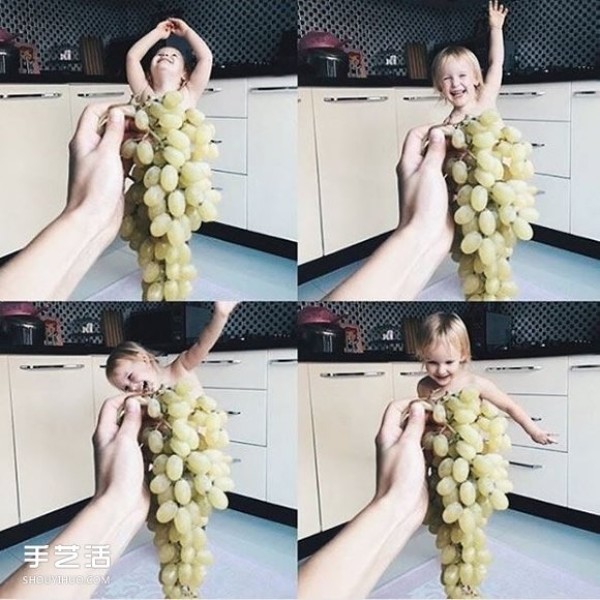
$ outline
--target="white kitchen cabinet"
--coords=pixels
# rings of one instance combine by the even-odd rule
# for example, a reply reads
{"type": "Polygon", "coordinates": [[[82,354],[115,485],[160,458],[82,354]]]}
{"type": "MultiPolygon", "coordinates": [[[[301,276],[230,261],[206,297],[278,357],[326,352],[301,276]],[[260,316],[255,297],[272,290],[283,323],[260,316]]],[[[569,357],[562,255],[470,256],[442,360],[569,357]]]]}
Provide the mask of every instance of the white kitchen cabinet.
{"type": "MultiPolygon", "coordinates": [[[[568,452],[567,416],[568,410],[567,396],[531,395],[512,394],[512,398],[518,405],[522,407],[532,420],[543,430],[556,434],[556,443],[542,447],[544,450],[568,452]]],[[[520,425],[509,418],[508,433],[513,445],[542,449],[540,445],[533,441],[520,425]]]]}
{"type": "Polygon", "coordinates": [[[214,161],[211,161],[211,167],[216,171],[231,173],[247,174],[247,154],[246,150],[247,140],[247,124],[245,119],[225,118],[214,118],[210,120],[214,124],[216,131],[213,142],[218,145],[219,155],[214,161]]]}
{"type": "Polygon", "coordinates": [[[268,502],[292,508],[297,506],[296,474],[297,466],[297,432],[298,428],[297,409],[297,351],[292,349],[269,350],[268,357],[267,443],[267,480],[266,497],[268,502]]]}
{"type": "Polygon", "coordinates": [[[574,509],[600,515],[600,481],[597,475],[597,443],[600,426],[600,402],[597,397],[600,386],[600,355],[584,355],[569,357],[569,404],[568,421],[569,437],[568,506],[574,509]]]}
{"type": "Polygon", "coordinates": [[[222,200],[217,206],[218,214],[217,221],[221,223],[244,229],[247,229],[247,177],[241,174],[212,171],[212,187],[221,193],[222,200]]]}
{"type": "Polygon", "coordinates": [[[309,368],[308,364],[299,364],[298,369],[298,457],[297,478],[298,500],[298,540],[318,533],[321,529],[319,506],[319,494],[317,482],[315,443],[310,393],[309,368]]]}
{"type": "MultiPolygon", "coordinates": [[[[226,428],[231,441],[265,446],[267,442],[267,394],[265,390],[227,389],[215,389],[214,396],[218,403],[219,409],[225,411],[229,417],[226,428]]],[[[213,392],[208,394],[212,396],[213,392]]]]}
{"type": "Polygon", "coordinates": [[[233,79],[216,79],[209,82],[196,106],[208,117],[243,118],[247,118],[247,92],[248,80],[244,78],[237,78],[233,79]]]}
{"type": "Polygon", "coordinates": [[[19,85],[0,85],[0,122],[2,130],[2,143],[0,147],[0,163],[2,167],[2,226],[0,230],[0,256],[15,252],[24,246],[60,213],[66,204],[67,184],[68,150],[71,130],[68,85],[19,85]]]}
{"type": "Polygon", "coordinates": [[[248,229],[257,232],[275,237],[293,241],[297,240],[297,179],[298,95],[296,75],[295,76],[255,78],[249,80],[248,99],[248,229]]]}
{"type": "Polygon", "coordinates": [[[196,370],[197,374],[202,385],[206,387],[223,388],[267,389],[267,350],[251,350],[249,351],[238,351],[216,352],[210,353],[208,356],[196,370]]]}
{"type": "Polygon", "coordinates": [[[231,472],[231,477],[235,483],[234,493],[260,500],[266,500],[266,448],[260,446],[231,442],[224,451],[232,457],[231,472]]]}
{"type": "Polygon", "coordinates": [[[398,134],[398,140],[401,147],[410,129],[419,126],[441,124],[451,111],[452,107],[442,99],[441,94],[428,88],[416,87],[404,87],[395,90],[395,99],[398,134]]]}
{"type": "Polygon", "coordinates": [[[71,133],[75,132],[79,118],[86,107],[91,104],[96,103],[101,103],[122,104],[127,103],[131,99],[132,93],[128,85],[124,84],[72,84],[68,85],[70,101],[71,127],[71,133]]]}
{"type": "Polygon", "coordinates": [[[2,493],[0,503],[0,531],[19,524],[19,513],[17,491],[17,479],[13,430],[13,423],[9,382],[8,360],[7,356],[0,356],[0,479],[2,486],[2,493]]]}
{"type": "Polygon", "coordinates": [[[334,364],[309,364],[309,378],[315,440],[321,521],[323,531],[352,519],[371,500],[375,492],[376,474],[375,437],[378,431],[384,411],[392,396],[392,386],[391,368],[389,364],[369,363],[350,364],[346,363],[334,364]]]}
{"type": "Polygon", "coordinates": [[[572,124],[571,153],[572,157],[571,178],[572,191],[571,198],[571,219],[570,228],[572,234],[593,240],[600,241],[600,170],[598,161],[597,142],[600,137],[600,81],[581,81],[572,83],[572,124]]]}
{"type": "Polygon", "coordinates": [[[92,382],[93,386],[94,415],[96,423],[103,402],[107,399],[116,396],[121,392],[109,382],[106,376],[106,362],[109,355],[96,355],[91,357],[92,382]]]}
{"type": "Polygon", "coordinates": [[[531,183],[538,189],[538,193],[536,197],[536,207],[540,214],[540,219],[535,223],[542,226],[567,233],[570,233],[571,191],[571,183],[569,179],[552,176],[540,175],[536,174],[532,179],[531,183]]]}
{"type": "Polygon", "coordinates": [[[9,364],[21,521],[26,521],[92,496],[94,491],[94,464],[91,438],[94,430],[94,407],[92,392],[91,358],[87,356],[9,356],[9,364]]]}
{"type": "Polygon", "coordinates": [[[311,89],[301,88],[298,92],[298,179],[297,183],[298,245],[298,263],[302,264],[323,256],[323,243],[316,147],[314,115],[312,93],[311,89]]]}
{"type": "Polygon", "coordinates": [[[490,379],[503,391],[508,394],[567,395],[567,357],[541,357],[539,358],[526,358],[491,360],[477,360],[472,363],[473,371],[490,379]]]}
{"type": "Polygon", "coordinates": [[[315,88],[312,92],[314,105],[324,250],[326,255],[392,230],[398,225],[399,209],[396,169],[400,153],[397,131],[393,89],[315,88]]]}
{"type": "Polygon", "coordinates": [[[567,506],[567,478],[568,454],[561,452],[554,452],[539,448],[530,448],[513,446],[506,456],[509,461],[509,478],[514,485],[513,493],[560,506],[567,506]]]}
{"type": "Polygon", "coordinates": [[[504,120],[570,121],[571,115],[570,101],[571,87],[571,82],[516,84],[503,85],[498,96],[497,107],[504,120]]]}
{"type": "Polygon", "coordinates": [[[412,399],[417,398],[417,386],[420,380],[427,375],[422,362],[405,361],[407,362],[396,362],[392,363],[393,386],[394,392],[394,399],[412,399]]]}

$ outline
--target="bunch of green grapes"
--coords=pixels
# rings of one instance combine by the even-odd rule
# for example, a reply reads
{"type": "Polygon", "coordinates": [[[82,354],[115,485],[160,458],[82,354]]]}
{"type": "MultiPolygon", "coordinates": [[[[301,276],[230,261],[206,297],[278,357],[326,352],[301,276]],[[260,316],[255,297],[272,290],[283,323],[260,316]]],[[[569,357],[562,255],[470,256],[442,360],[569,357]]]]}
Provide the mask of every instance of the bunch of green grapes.
{"type": "Polygon", "coordinates": [[[149,488],[152,496],[147,526],[154,532],[154,542],[161,565],[159,577],[166,598],[196,598],[198,588],[204,579],[208,565],[212,564],[213,558],[207,547],[206,525],[213,508],[221,510],[228,506],[227,492],[233,490],[233,482],[230,476],[230,458],[222,450],[230,441],[224,428],[228,416],[217,408],[215,400],[206,396],[196,397],[192,392],[193,386],[182,380],[173,389],[162,389],[147,400],[147,413],[152,425],[145,427],[142,434],[149,467],[149,488]]]}
{"type": "Polygon", "coordinates": [[[182,105],[183,95],[179,92],[173,91],[165,94],[161,101],[152,99],[137,107],[134,118],[135,126],[142,134],[141,138],[125,140],[121,149],[122,158],[134,160],[130,177],[134,181],[125,194],[125,210],[120,235],[138,255],[138,263],[142,270],[143,299],[152,301],[181,300],[188,297],[192,289],[191,280],[196,277],[196,270],[191,261],[191,251],[187,242],[202,223],[215,220],[217,213],[215,205],[220,199],[220,193],[211,187],[211,170],[207,161],[218,157],[218,147],[213,143],[214,125],[205,122],[204,114],[194,108],[184,109],[182,105]]]}
{"type": "Polygon", "coordinates": [[[448,598],[479,598],[478,588],[486,575],[491,556],[486,547],[486,538],[483,528],[494,510],[505,510],[508,506],[507,493],[513,489],[508,477],[508,462],[500,453],[510,448],[510,440],[506,432],[507,422],[495,406],[486,400],[481,400],[476,390],[466,389],[457,394],[446,394],[432,403],[432,417],[436,426],[435,430],[428,430],[424,436],[424,446],[431,458],[428,469],[429,505],[425,521],[431,533],[436,534],[436,546],[441,552],[442,573],[441,580],[448,598]]]}
{"type": "Polygon", "coordinates": [[[497,111],[487,110],[479,118],[469,118],[457,125],[451,137],[451,145],[456,150],[446,161],[445,169],[453,199],[455,234],[452,256],[459,265],[458,271],[462,281],[463,291],[467,300],[510,300],[518,295],[518,287],[512,279],[510,260],[518,240],[529,240],[534,236],[530,222],[538,220],[539,214],[534,206],[537,189],[526,182],[534,175],[534,167],[531,161],[532,145],[522,140],[521,134],[515,127],[505,126],[497,111]]]}

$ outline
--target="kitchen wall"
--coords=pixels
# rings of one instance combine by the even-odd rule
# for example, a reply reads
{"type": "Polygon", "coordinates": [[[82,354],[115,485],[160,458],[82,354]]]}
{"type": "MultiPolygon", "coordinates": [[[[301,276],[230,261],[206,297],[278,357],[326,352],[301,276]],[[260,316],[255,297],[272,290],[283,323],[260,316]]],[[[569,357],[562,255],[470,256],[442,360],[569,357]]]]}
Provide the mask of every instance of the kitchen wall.
{"type": "Polygon", "coordinates": [[[152,18],[159,5],[166,10],[179,9],[192,27],[205,37],[213,52],[216,63],[231,62],[270,62],[276,53],[282,31],[297,28],[296,4],[294,0],[243,0],[235,2],[224,0],[168,0],[164,2],[105,0],[0,0],[0,27],[11,32],[20,33],[19,41],[35,45],[39,49],[42,70],[53,70],[58,67],[51,61],[57,58],[55,46],[67,44],[78,50],[79,38],[83,35],[95,35],[103,38],[105,45],[111,39],[145,34],[155,23],[152,18]]]}
{"type": "MultiPolygon", "coordinates": [[[[407,42],[421,42],[433,45],[473,37],[476,20],[486,17],[487,0],[461,1],[434,7],[394,0],[299,0],[299,28],[301,36],[309,30],[325,30],[349,39],[365,53],[371,66],[376,54],[388,48],[402,51],[407,42]]],[[[510,12],[506,24],[506,40],[514,40],[520,68],[530,68],[552,66],[572,67],[594,65],[600,54],[600,9],[598,0],[579,0],[567,3],[562,0],[505,0],[510,12]]]]}
{"type": "MultiPolygon", "coordinates": [[[[513,318],[514,345],[529,342],[554,340],[569,341],[600,340],[600,302],[500,302],[489,305],[488,310],[509,315],[513,318]]],[[[370,341],[372,331],[384,325],[402,331],[402,320],[406,318],[416,318],[421,319],[434,312],[454,312],[464,317],[468,312],[486,309],[485,305],[461,302],[300,302],[299,307],[310,305],[325,306],[337,315],[343,315],[346,322],[360,325],[365,341],[370,341]]],[[[375,349],[372,344],[370,349],[375,349]]]]}
{"type": "MultiPolygon", "coordinates": [[[[58,318],[62,326],[62,332],[65,343],[77,343],[102,344],[103,340],[101,335],[100,324],[103,310],[115,310],[120,311],[125,320],[132,311],[158,310],[166,308],[166,304],[157,305],[149,302],[72,302],[57,302],[35,303],[42,311],[42,316],[58,318]],[[83,337],[77,333],[76,320],[91,320],[95,323],[93,335],[83,337]]],[[[242,302],[233,312],[224,330],[223,336],[238,337],[243,334],[259,335],[292,334],[295,328],[296,314],[296,302],[242,302]]],[[[212,308],[212,302],[195,302],[192,304],[212,308]]]]}

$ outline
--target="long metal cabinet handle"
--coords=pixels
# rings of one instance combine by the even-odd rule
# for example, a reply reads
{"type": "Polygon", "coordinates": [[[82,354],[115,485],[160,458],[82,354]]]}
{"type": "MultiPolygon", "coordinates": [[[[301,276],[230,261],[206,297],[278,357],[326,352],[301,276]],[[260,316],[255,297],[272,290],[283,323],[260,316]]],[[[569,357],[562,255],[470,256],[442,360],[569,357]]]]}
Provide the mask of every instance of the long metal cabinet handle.
{"type": "Polygon", "coordinates": [[[433,101],[431,100],[438,101],[441,99],[437,96],[431,95],[429,96],[403,96],[402,99],[403,101],[412,102],[433,101]]]}
{"type": "Polygon", "coordinates": [[[531,98],[544,96],[546,92],[533,91],[535,92],[500,92],[498,96],[509,97],[522,97],[531,98]]]}
{"type": "Polygon", "coordinates": [[[206,360],[202,361],[202,364],[226,364],[228,365],[241,364],[242,361],[238,359],[215,359],[213,360],[206,360]]]}
{"type": "Polygon", "coordinates": [[[324,378],[328,378],[359,377],[379,377],[385,375],[385,372],[381,371],[369,371],[367,372],[340,372],[334,373],[330,372],[322,373],[319,375],[324,378]]]}
{"type": "Polygon", "coordinates": [[[509,461],[509,465],[517,466],[530,469],[539,469],[543,468],[543,465],[539,464],[535,464],[525,463],[514,461],[509,461]]]}
{"type": "Polygon", "coordinates": [[[600,95],[600,92],[595,90],[586,90],[582,91],[578,91],[574,92],[573,96],[591,96],[600,95]]]}
{"type": "Polygon", "coordinates": [[[38,99],[42,100],[55,99],[62,97],[62,93],[56,92],[51,93],[43,93],[13,94],[0,94],[0,100],[11,100],[34,99],[38,99]]]}
{"type": "Polygon", "coordinates": [[[241,415],[241,411],[233,411],[230,410],[226,411],[226,414],[233,416],[236,416],[241,415]]]}
{"type": "Polygon", "coordinates": [[[546,146],[546,144],[544,143],[540,143],[532,142],[531,144],[533,148],[542,148],[546,146]]]}
{"type": "Polygon", "coordinates": [[[586,364],[584,365],[574,365],[569,368],[572,370],[591,370],[600,369],[600,364],[586,364]]]}
{"type": "Polygon", "coordinates": [[[387,96],[359,96],[355,97],[351,96],[347,97],[341,96],[343,97],[323,97],[324,102],[330,103],[359,102],[385,102],[390,98],[387,96]]]}
{"type": "Polygon", "coordinates": [[[424,375],[424,371],[402,371],[398,374],[400,374],[400,376],[420,376],[424,375]]]}
{"type": "Polygon", "coordinates": [[[205,88],[204,92],[213,93],[218,93],[222,91],[222,88],[212,87],[209,87],[205,88]]]}
{"type": "Polygon", "coordinates": [[[87,93],[78,93],[77,96],[81,98],[96,98],[111,97],[115,97],[124,96],[126,92],[89,92],[87,93]]]}
{"type": "Polygon", "coordinates": [[[514,371],[539,371],[543,368],[539,366],[510,366],[506,367],[486,367],[486,372],[493,372],[514,371]]]}
{"type": "Polygon", "coordinates": [[[299,361],[297,359],[293,358],[288,358],[286,359],[270,359],[269,362],[271,364],[291,364],[296,363],[299,361]]]}
{"type": "Polygon", "coordinates": [[[73,370],[85,368],[83,364],[49,364],[35,365],[26,364],[18,366],[22,370],[73,370]]]}
{"type": "Polygon", "coordinates": [[[276,87],[260,87],[250,88],[249,91],[251,93],[268,93],[273,92],[273,93],[293,91],[297,91],[299,87],[295,86],[280,86],[276,87]]]}

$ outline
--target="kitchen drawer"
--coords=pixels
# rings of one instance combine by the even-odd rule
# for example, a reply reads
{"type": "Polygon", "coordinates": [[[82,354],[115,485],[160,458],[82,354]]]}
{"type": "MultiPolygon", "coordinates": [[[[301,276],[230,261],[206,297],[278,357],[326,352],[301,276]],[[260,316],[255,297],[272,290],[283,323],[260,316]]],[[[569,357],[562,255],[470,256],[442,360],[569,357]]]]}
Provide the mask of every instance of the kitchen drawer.
{"type": "MultiPolygon", "coordinates": [[[[513,398],[540,428],[548,432],[558,434],[555,438],[557,443],[543,447],[545,449],[555,451],[567,452],[568,446],[567,421],[568,401],[566,396],[529,395],[521,396],[515,394],[513,398]]],[[[509,418],[509,425],[508,432],[513,445],[541,449],[541,446],[532,440],[522,427],[509,418]]]]}
{"type": "Polygon", "coordinates": [[[534,449],[514,446],[506,456],[510,462],[509,469],[509,478],[514,486],[513,493],[523,496],[562,506],[567,506],[567,472],[568,454],[559,452],[554,452],[543,449],[534,449]]]}
{"type": "Polygon", "coordinates": [[[534,147],[531,159],[534,165],[536,173],[566,178],[570,177],[570,124],[561,122],[527,121],[521,121],[515,120],[510,123],[521,131],[524,139],[530,142],[534,147]]]}
{"type": "Polygon", "coordinates": [[[222,200],[217,206],[218,214],[217,222],[238,227],[243,229],[247,229],[247,176],[217,171],[213,171],[212,176],[213,187],[221,192],[222,200]]]}
{"type": "Polygon", "coordinates": [[[497,103],[497,107],[504,120],[516,119],[553,121],[569,121],[571,113],[570,103],[571,91],[571,85],[568,81],[560,83],[505,85],[501,88],[497,103]]]}
{"type": "Polygon", "coordinates": [[[233,459],[231,466],[231,476],[235,484],[234,493],[262,500],[266,500],[266,448],[262,447],[232,442],[225,450],[233,459]]]}
{"type": "Polygon", "coordinates": [[[544,175],[535,175],[531,182],[539,191],[536,197],[536,207],[540,214],[540,219],[535,223],[542,226],[568,233],[570,232],[570,219],[571,207],[570,203],[571,185],[571,180],[563,178],[544,175]]]}
{"type": "Polygon", "coordinates": [[[105,400],[117,395],[121,392],[109,382],[106,376],[106,363],[109,355],[97,355],[91,357],[92,378],[93,388],[94,410],[95,420],[97,420],[100,410],[105,400]]]}
{"type": "Polygon", "coordinates": [[[394,399],[402,399],[417,398],[417,386],[420,380],[427,375],[422,363],[418,362],[399,362],[392,364],[392,370],[394,394],[394,399]]]}
{"type": "Polygon", "coordinates": [[[91,104],[110,102],[116,104],[128,103],[133,93],[127,84],[70,84],[69,91],[71,110],[71,117],[72,131],[75,131],[79,118],[86,107],[91,104]]]}
{"type": "Polygon", "coordinates": [[[501,390],[508,394],[526,394],[567,395],[567,357],[544,357],[542,358],[528,358],[474,361],[472,364],[474,372],[479,373],[496,383],[501,390]]]}
{"type": "Polygon", "coordinates": [[[211,353],[196,370],[201,383],[204,387],[219,388],[258,389],[267,389],[267,350],[253,350],[251,351],[221,352],[211,353]]]}
{"type": "Polygon", "coordinates": [[[247,80],[243,78],[238,79],[223,79],[210,81],[198,103],[198,108],[208,117],[234,117],[245,118],[247,115],[247,80]]]}
{"type": "Polygon", "coordinates": [[[226,412],[229,416],[226,428],[231,441],[266,446],[266,428],[267,392],[262,390],[237,390],[215,389],[213,394],[211,389],[205,388],[205,392],[216,400],[220,409],[226,412]]]}
{"type": "Polygon", "coordinates": [[[247,123],[245,119],[234,119],[216,118],[211,120],[216,129],[214,143],[218,144],[219,150],[219,157],[212,162],[210,166],[216,170],[230,172],[245,174],[247,170],[246,140],[247,136],[247,123]]]}

